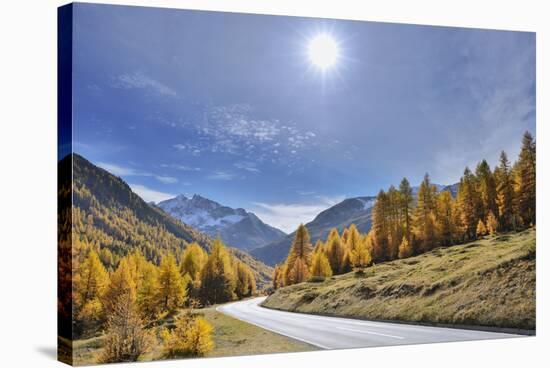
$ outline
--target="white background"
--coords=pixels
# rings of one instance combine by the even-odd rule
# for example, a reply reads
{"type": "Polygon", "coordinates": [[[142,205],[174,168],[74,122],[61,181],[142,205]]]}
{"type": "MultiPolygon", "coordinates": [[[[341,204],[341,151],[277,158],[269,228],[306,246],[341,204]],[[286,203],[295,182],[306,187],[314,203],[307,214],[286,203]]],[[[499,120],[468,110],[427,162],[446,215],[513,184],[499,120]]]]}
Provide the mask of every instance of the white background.
{"type": "MultiPolygon", "coordinates": [[[[3,0],[0,4],[0,115],[0,367],[57,367],[63,365],[55,361],[56,333],[56,7],[65,3],[55,0],[3,0]]],[[[543,184],[549,177],[547,162],[549,152],[548,133],[543,122],[548,118],[549,73],[544,67],[550,66],[550,29],[545,1],[432,0],[372,1],[238,0],[114,1],[111,3],[325,17],[424,24],[537,31],[537,129],[536,134],[538,153],[537,310],[537,337],[504,340],[362,349],[234,358],[205,359],[142,363],[143,367],[194,367],[261,368],[302,366],[310,368],[395,366],[412,367],[539,367],[550,360],[548,352],[550,346],[548,296],[548,258],[547,246],[549,222],[544,212],[548,203],[548,184],[544,192],[543,184]]]]}

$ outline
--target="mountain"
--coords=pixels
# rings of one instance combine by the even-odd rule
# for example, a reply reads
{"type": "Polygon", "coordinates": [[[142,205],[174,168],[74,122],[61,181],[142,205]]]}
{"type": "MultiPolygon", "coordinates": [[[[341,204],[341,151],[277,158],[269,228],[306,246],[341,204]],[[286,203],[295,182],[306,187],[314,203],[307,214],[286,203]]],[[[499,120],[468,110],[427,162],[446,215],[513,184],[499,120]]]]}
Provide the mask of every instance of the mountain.
{"type": "MultiPolygon", "coordinates": [[[[444,190],[449,190],[453,196],[456,195],[456,191],[453,195],[452,188],[452,187],[456,186],[456,190],[458,187],[458,183],[453,185],[445,185],[433,183],[431,184],[436,187],[436,190],[438,193],[444,190]]],[[[412,193],[414,197],[416,197],[418,193],[420,186],[413,186],[412,189],[412,193]]]]}
{"type": "MultiPolygon", "coordinates": [[[[371,226],[371,211],[377,197],[369,196],[367,197],[357,197],[347,199],[323,211],[316,216],[314,220],[305,225],[310,233],[312,243],[314,243],[319,239],[325,239],[332,228],[336,228],[341,231],[353,223],[357,226],[358,230],[365,233],[369,231],[371,226]]],[[[295,235],[295,233],[291,233],[285,237],[260,248],[253,249],[250,254],[269,265],[274,265],[283,261],[286,257],[295,235]]]]}
{"type": "MultiPolygon", "coordinates": [[[[148,260],[158,264],[163,255],[169,252],[180,253],[189,242],[196,242],[207,250],[211,247],[212,238],[172,217],[160,209],[147,203],[131,190],[130,186],[120,178],[93,164],[81,156],[74,154],[66,157],[59,162],[59,172],[70,172],[72,164],[73,177],[72,184],[72,210],[61,215],[72,219],[73,234],[91,244],[99,247],[101,259],[107,268],[114,268],[120,258],[135,249],[139,249],[148,260]]],[[[269,282],[272,269],[238,249],[230,248],[232,253],[252,268],[260,288],[269,282]]],[[[61,184],[59,198],[66,198],[63,203],[70,202],[70,182],[61,184]]]]}
{"type": "Polygon", "coordinates": [[[455,184],[445,186],[440,190],[443,191],[449,191],[454,198],[456,198],[458,191],[459,183],[455,183],[455,184]]]}
{"type": "Polygon", "coordinates": [[[268,225],[261,221],[256,215],[241,208],[235,209],[222,205],[214,201],[195,194],[191,198],[181,195],[158,203],[158,206],[167,213],[185,223],[213,237],[220,236],[223,241],[227,244],[243,250],[248,250],[259,247],[280,239],[286,235],[284,232],[268,225]]]}

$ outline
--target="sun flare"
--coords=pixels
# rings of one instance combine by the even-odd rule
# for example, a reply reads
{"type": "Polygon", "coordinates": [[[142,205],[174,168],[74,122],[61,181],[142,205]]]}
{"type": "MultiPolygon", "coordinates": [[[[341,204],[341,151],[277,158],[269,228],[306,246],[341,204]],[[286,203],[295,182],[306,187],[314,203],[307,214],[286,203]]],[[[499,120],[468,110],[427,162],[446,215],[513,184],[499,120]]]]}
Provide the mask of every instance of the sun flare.
{"type": "Polygon", "coordinates": [[[334,38],[327,34],[319,34],[312,39],[309,43],[308,50],[309,58],[312,63],[319,68],[323,70],[327,69],[333,66],[336,62],[338,58],[339,54],[338,45],[334,38]]]}

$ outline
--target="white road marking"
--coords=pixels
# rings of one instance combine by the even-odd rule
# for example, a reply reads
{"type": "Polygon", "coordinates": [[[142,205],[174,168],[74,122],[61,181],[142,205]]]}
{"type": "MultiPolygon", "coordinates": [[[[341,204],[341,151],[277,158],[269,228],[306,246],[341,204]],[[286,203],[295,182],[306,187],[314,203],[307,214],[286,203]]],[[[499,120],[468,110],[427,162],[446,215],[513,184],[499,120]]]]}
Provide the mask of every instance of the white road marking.
{"type": "Polygon", "coordinates": [[[366,330],[362,330],[352,329],[341,327],[335,327],[338,329],[343,330],[360,333],[378,335],[392,338],[399,339],[404,339],[404,337],[391,335],[387,334],[379,333],[371,331],[366,330]]]}

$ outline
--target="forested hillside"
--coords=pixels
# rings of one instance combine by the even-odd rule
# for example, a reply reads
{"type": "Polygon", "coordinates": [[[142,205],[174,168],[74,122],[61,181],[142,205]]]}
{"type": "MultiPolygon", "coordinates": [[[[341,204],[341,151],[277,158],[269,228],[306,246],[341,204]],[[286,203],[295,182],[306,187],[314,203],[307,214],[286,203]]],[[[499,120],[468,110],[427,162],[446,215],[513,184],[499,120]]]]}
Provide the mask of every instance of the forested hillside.
{"type": "MultiPolygon", "coordinates": [[[[212,242],[211,238],[182,223],[154,206],[149,205],[133,192],[123,180],[94,165],[75,153],[72,157],[73,177],[73,209],[72,218],[75,237],[73,247],[78,250],[81,246],[91,246],[97,249],[100,259],[107,269],[112,270],[119,262],[120,258],[136,250],[140,251],[146,259],[158,265],[165,254],[172,253],[179,259],[181,253],[187,244],[195,242],[208,251],[212,242]]],[[[260,286],[269,281],[270,268],[241,251],[229,248],[230,252],[246,263],[250,263],[260,286]]],[[[71,163],[71,155],[59,163],[59,170],[68,170],[71,163]]],[[[69,191],[65,190],[68,196],[69,191]]]]}
{"type": "MultiPolygon", "coordinates": [[[[71,192],[71,178],[60,174],[59,213],[59,297],[61,336],[71,339],[100,336],[104,342],[101,355],[97,355],[95,362],[133,361],[146,352],[155,339],[154,323],[182,308],[192,308],[235,300],[254,295],[258,284],[262,287],[269,280],[270,268],[237,249],[227,248],[219,239],[213,240],[145,202],[123,181],[75,154],[67,157],[59,163],[60,173],[72,172],[72,197],[71,192]],[[128,346],[121,338],[133,340],[128,346]]],[[[180,354],[201,355],[210,350],[211,328],[204,320],[185,313],[177,322],[181,331],[187,331],[184,337],[168,331],[163,332],[161,345],[168,356],[184,346],[186,350],[180,354]]]]}
{"type": "Polygon", "coordinates": [[[456,199],[449,190],[438,191],[427,174],[415,195],[407,179],[403,178],[398,188],[391,186],[387,191],[379,190],[372,212],[372,227],[368,233],[361,233],[353,223],[341,233],[334,227],[325,241],[318,240],[313,248],[307,227],[300,225],[294,236],[294,241],[285,261],[274,268],[273,287],[277,288],[306,281],[312,278],[321,278],[349,272],[354,268],[365,268],[373,264],[406,258],[427,252],[437,247],[461,244],[491,235],[512,231],[521,231],[536,225],[536,152],[535,143],[530,133],[526,132],[523,137],[521,150],[517,161],[511,165],[505,152],[501,153],[499,162],[493,172],[486,160],[479,161],[474,174],[467,166],[458,184],[456,199]]]}
{"type": "Polygon", "coordinates": [[[130,187],[121,179],[94,165],[79,155],[75,154],[65,158],[60,164],[60,170],[71,169],[63,166],[72,165],[73,169],[73,229],[76,236],[76,241],[82,241],[99,246],[101,259],[107,268],[111,268],[118,264],[119,258],[138,248],[148,260],[158,264],[165,253],[170,252],[180,252],[188,242],[197,242],[207,250],[211,242],[209,238],[190,227],[174,219],[160,210],[148,204],[132,191],[130,187]]]}

